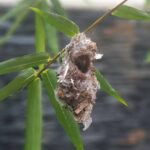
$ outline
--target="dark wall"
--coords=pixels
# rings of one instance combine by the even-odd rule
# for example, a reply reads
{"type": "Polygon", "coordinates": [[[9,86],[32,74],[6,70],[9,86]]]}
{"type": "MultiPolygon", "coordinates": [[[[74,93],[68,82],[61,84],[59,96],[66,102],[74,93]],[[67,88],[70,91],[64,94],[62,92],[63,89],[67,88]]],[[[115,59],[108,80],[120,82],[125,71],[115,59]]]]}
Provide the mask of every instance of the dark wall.
{"type": "MultiPolygon", "coordinates": [[[[101,71],[113,86],[128,103],[130,108],[126,108],[120,104],[114,99],[101,91],[98,92],[97,99],[92,116],[93,116],[93,123],[88,130],[82,133],[85,145],[85,150],[148,150],[150,146],[150,69],[150,65],[144,63],[144,61],[146,54],[150,48],[150,23],[146,23],[122,20],[113,17],[109,17],[92,32],[88,35],[92,40],[97,42],[98,50],[104,54],[103,58],[95,63],[96,67],[101,70],[101,71]]],[[[18,150],[23,149],[24,137],[23,139],[24,131],[25,108],[26,102],[26,91],[24,90],[0,103],[0,150],[18,150]]],[[[19,56],[30,53],[34,51],[34,28],[32,15],[30,15],[18,29],[14,36],[8,41],[8,43],[0,47],[0,61],[17,56],[19,56]]],[[[53,109],[50,105],[47,96],[43,100],[44,122],[43,131],[44,129],[43,138],[43,150],[58,150],[62,149],[69,150],[74,149],[56,119],[54,115],[53,109]]],[[[71,18],[81,27],[81,31],[85,29],[88,25],[98,17],[102,13],[91,11],[85,11],[75,10],[73,11],[68,11],[71,18]]],[[[17,74],[10,74],[12,75],[0,76],[0,87],[2,87],[12,79],[17,74]]],[[[10,27],[12,22],[10,21],[0,26],[0,35],[2,36],[5,31],[10,27]]],[[[67,43],[68,39],[64,38],[60,33],[60,43],[62,49],[67,43]]]]}

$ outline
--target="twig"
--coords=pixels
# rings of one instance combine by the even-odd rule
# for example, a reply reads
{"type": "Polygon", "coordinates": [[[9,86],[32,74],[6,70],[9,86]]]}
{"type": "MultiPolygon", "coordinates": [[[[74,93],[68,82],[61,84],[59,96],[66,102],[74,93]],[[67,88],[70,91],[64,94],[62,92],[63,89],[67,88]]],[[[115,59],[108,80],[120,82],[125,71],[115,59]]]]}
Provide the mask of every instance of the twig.
{"type": "Polygon", "coordinates": [[[84,30],[84,33],[88,33],[89,32],[94,28],[96,27],[94,26],[97,26],[99,24],[107,17],[114,11],[126,2],[128,0],[125,0],[123,1],[113,8],[114,9],[109,10],[100,17],[97,19],[95,19],[97,20],[93,22],[89,27],[84,30]]]}
{"type": "Polygon", "coordinates": [[[61,50],[57,55],[52,58],[54,59],[49,60],[47,64],[45,65],[43,69],[42,69],[37,73],[37,77],[39,77],[43,71],[47,69],[48,67],[49,69],[49,66],[55,62],[59,57],[60,56],[65,52],[67,48],[65,48],[61,50]]]}

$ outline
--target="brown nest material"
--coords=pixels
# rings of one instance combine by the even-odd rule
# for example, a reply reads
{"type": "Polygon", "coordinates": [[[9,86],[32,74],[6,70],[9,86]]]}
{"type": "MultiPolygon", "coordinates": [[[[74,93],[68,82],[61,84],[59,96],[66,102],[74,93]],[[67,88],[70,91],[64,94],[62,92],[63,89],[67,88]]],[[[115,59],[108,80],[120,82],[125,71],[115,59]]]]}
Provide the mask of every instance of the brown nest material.
{"type": "Polygon", "coordinates": [[[82,123],[84,125],[84,129],[82,130],[86,130],[89,127],[92,122],[91,114],[96,98],[96,94],[97,90],[99,87],[97,80],[95,76],[95,70],[93,64],[94,58],[95,60],[97,55],[100,59],[101,58],[102,54],[96,54],[97,47],[95,42],[91,41],[84,33],[79,33],[74,37],[72,38],[70,43],[66,46],[66,51],[62,66],[60,67],[58,79],[58,87],[56,93],[59,99],[68,105],[72,109],[75,119],[78,123],[82,123]]]}

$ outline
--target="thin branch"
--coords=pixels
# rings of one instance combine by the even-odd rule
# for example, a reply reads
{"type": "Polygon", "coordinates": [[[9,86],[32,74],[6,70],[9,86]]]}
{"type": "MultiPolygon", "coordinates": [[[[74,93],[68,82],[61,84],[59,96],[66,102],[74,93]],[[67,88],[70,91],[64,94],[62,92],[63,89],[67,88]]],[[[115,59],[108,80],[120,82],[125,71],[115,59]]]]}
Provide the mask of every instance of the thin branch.
{"type": "Polygon", "coordinates": [[[37,71],[37,76],[39,77],[43,71],[47,69],[48,67],[49,69],[49,66],[55,62],[66,50],[68,48],[65,48],[63,49],[55,56],[50,60],[48,62],[44,67],[45,68],[41,69],[38,73],[37,71]]]}
{"type": "Polygon", "coordinates": [[[97,19],[95,19],[97,20],[93,22],[89,27],[84,30],[84,33],[88,33],[89,32],[93,29],[99,24],[107,17],[114,11],[126,2],[128,0],[125,0],[123,1],[113,8],[114,9],[109,10],[100,17],[97,19]]]}

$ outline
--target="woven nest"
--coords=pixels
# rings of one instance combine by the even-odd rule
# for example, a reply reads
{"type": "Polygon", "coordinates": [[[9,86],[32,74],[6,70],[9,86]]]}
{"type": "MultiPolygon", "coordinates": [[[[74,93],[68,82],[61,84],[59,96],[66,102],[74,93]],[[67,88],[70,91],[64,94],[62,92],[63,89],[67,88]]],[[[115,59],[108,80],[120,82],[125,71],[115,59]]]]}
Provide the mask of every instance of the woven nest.
{"type": "Polygon", "coordinates": [[[98,83],[95,76],[95,70],[93,65],[93,61],[96,57],[96,52],[97,48],[96,43],[92,41],[88,38],[86,36],[84,33],[79,33],[74,37],[72,38],[70,43],[66,46],[66,51],[62,66],[60,68],[58,78],[58,87],[56,92],[59,99],[68,105],[72,109],[75,119],[78,123],[82,123],[84,125],[84,129],[82,130],[86,130],[89,127],[92,122],[91,114],[96,98],[96,94],[98,87],[98,83]]]}

